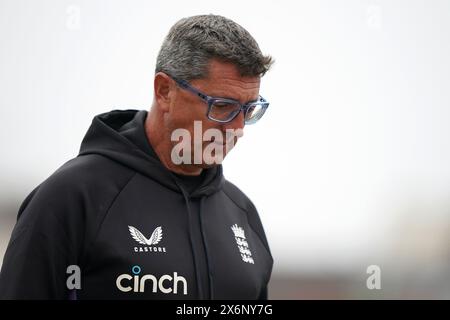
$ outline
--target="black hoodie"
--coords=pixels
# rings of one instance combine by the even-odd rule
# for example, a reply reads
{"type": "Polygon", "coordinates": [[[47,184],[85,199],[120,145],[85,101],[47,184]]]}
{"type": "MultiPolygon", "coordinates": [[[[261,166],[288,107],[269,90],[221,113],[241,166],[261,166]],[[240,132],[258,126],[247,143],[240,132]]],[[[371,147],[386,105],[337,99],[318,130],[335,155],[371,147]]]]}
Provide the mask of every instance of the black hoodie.
{"type": "Polygon", "coordinates": [[[95,117],[82,143],[79,155],[66,163],[30,193],[19,209],[18,219],[5,254],[0,275],[0,299],[205,299],[267,299],[267,287],[273,265],[273,261],[261,222],[254,205],[240,190],[224,178],[221,165],[206,170],[194,180],[175,175],[164,167],[149,144],[143,127],[148,112],[133,110],[115,110],[95,117]],[[71,275],[81,275],[81,288],[74,290],[73,285],[79,283],[71,275]],[[79,273],[72,270],[73,265],[80,267],[79,273]]]}

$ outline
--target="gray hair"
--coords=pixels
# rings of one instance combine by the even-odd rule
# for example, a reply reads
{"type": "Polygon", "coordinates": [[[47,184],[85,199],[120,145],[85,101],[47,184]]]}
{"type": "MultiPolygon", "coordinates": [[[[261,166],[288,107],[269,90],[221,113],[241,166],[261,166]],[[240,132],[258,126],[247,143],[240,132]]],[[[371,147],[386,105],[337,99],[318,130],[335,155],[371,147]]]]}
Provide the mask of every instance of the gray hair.
{"type": "Polygon", "coordinates": [[[227,62],[234,63],[242,76],[262,77],[269,69],[273,62],[272,57],[263,55],[257,43],[247,30],[233,21],[222,16],[210,14],[208,15],[200,15],[184,18],[173,25],[163,43],[158,55],[155,72],[163,72],[171,76],[187,80],[207,78],[209,60],[215,58],[227,62]]]}

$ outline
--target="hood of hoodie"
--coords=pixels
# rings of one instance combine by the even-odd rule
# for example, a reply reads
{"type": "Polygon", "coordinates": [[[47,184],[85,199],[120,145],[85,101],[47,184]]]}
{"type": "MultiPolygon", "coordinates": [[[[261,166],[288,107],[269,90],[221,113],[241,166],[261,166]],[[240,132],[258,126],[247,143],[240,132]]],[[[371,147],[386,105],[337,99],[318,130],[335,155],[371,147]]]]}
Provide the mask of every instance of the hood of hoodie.
{"type": "MultiPolygon", "coordinates": [[[[142,128],[142,134],[145,135],[144,125],[147,115],[147,111],[143,110],[114,110],[95,116],[81,144],[79,156],[87,154],[98,154],[106,157],[142,174],[175,191],[186,194],[186,190],[183,190],[173,173],[165,167],[157,157],[146,152],[130,140],[119,129],[133,121],[142,128]]],[[[188,196],[192,198],[207,196],[217,192],[222,188],[224,181],[222,165],[218,165],[214,167],[206,169],[202,183],[188,196]]]]}

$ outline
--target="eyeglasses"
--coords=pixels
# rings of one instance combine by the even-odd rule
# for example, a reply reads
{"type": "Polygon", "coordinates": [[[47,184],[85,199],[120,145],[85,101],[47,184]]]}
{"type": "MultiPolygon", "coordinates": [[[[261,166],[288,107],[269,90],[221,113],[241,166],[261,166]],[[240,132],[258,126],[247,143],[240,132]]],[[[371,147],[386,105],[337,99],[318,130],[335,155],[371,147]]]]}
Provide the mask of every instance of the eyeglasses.
{"type": "Polygon", "coordinates": [[[208,106],[207,117],[211,120],[222,123],[227,123],[233,121],[239,114],[242,110],[244,113],[244,122],[246,125],[255,123],[262,117],[269,105],[269,103],[263,97],[259,96],[258,100],[249,102],[245,104],[241,104],[239,101],[227,98],[213,97],[206,95],[190,85],[187,81],[175,78],[170,76],[180,87],[193,93],[206,102],[208,106]]]}

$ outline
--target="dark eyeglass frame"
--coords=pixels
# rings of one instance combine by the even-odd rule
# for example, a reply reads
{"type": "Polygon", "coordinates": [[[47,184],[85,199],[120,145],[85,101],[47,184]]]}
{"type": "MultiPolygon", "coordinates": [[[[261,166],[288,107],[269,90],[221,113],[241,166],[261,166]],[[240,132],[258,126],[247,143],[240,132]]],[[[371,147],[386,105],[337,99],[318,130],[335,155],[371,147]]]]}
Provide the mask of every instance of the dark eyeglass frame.
{"type": "Polygon", "coordinates": [[[199,97],[208,104],[208,109],[206,115],[208,119],[221,123],[228,123],[232,121],[239,115],[241,111],[244,111],[244,121],[246,125],[255,123],[263,116],[269,105],[269,102],[259,95],[259,99],[255,101],[251,101],[245,104],[241,104],[239,101],[232,99],[218,97],[214,97],[207,95],[190,85],[188,81],[176,78],[169,75],[180,87],[191,92],[199,97]],[[218,102],[223,103],[236,104],[240,106],[236,111],[230,114],[230,118],[225,120],[216,119],[211,116],[211,110],[213,105],[218,102]],[[247,120],[247,113],[251,106],[261,106],[262,109],[260,113],[257,117],[247,120]]]}

